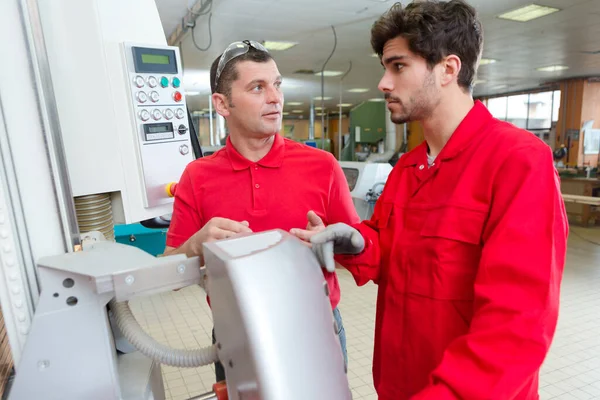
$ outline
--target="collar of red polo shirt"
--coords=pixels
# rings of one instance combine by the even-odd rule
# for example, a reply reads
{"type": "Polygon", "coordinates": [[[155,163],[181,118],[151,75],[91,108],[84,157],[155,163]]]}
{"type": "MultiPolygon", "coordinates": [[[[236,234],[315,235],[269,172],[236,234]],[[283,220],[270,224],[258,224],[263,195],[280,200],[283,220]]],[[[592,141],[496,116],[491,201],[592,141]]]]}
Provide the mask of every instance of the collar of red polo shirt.
{"type": "Polygon", "coordinates": [[[230,137],[227,137],[226,146],[226,151],[232,166],[233,170],[241,170],[246,169],[255,164],[265,167],[272,168],[277,168],[281,166],[283,162],[285,150],[285,142],[283,137],[279,134],[275,134],[273,144],[269,152],[262,159],[256,162],[249,160],[240,154],[235,148],[231,142],[230,137]]]}

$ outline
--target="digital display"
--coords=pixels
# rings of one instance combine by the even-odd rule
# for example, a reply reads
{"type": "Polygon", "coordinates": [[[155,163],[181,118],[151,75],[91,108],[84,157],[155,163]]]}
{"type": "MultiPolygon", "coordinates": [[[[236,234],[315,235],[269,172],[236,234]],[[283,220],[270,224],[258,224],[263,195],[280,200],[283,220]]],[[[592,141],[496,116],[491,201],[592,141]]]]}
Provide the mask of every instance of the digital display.
{"type": "Polygon", "coordinates": [[[154,124],[149,126],[148,125],[147,133],[159,133],[172,131],[172,125],[168,124],[154,124]]]}
{"type": "Polygon", "coordinates": [[[170,58],[168,55],[152,54],[141,54],[141,59],[144,64],[156,64],[169,65],[170,63],[170,58]]]}
{"type": "Polygon", "coordinates": [[[169,122],[170,123],[162,123],[144,124],[143,127],[146,142],[147,141],[166,140],[174,138],[173,124],[169,122]]]}
{"type": "Polygon", "coordinates": [[[170,48],[160,48],[138,47],[131,47],[134,62],[135,72],[140,73],[178,74],[177,57],[175,50],[170,48]]]}

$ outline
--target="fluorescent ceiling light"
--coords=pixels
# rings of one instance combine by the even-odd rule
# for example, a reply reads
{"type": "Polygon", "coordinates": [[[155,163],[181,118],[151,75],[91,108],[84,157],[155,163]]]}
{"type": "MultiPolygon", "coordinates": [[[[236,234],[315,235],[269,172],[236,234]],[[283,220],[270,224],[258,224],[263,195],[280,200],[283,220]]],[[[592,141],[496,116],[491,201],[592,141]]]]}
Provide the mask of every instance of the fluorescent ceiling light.
{"type": "Polygon", "coordinates": [[[316,107],[318,106],[314,107],[315,110],[322,110],[322,107],[316,107]]]}
{"type": "Polygon", "coordinates": [[[497,60],[494,59],[482,58],[480,61],[479,65],[486,65],[495,63],[497,60]]]}
{"type": "Polygon", "coordinates": [[[287,81],[283,81],[281,85],[283,89],[294,89],[300,87],[300,85],[299,84],[289,83],[285,82],[287,81]]]}
{"type": "Polygon", "coordinates": [[[347,90],[347,92],[356,93],[364,93],[369,91],[369,89],[367,88],[354,88],[347,90]]]}
{"type": "Polygon", "coordinates": [[[189,96],[195,96],[200,94],[200,92],[198,91],[186,91],[185,94],[189,96]]]}
{"type": "MultiPolygon", "coordinates": [[[[341,75],[344,73],[341,71],[334,71],[326,70],[324,71],[323,72],[323,76],[328,77],[332,77],[341,75]]],[[[316,76],[320,76],[321,75],[321,71],[315,73],[316,76]]]]}
{"type": "Polygon", "coordinates": [[[296,109],[291,111],[293,113],[302,113],[305,111],[300,109],[296,109]]]}
{"type": "Polygon", "coordinates": [[[317,96],[317,97],[312,98],[317,101],[321,101],[321,100],[325,101],[330,100],[333,98],[331,97],[324,97],[322,98],[321,96],[317,96]]]}
{"type": "Polygon", "coordinates": [[[543,6],[534,4],[531,4],[505,13],[498,16],[498,18],[514,21],[521,22],[526,22],[535,19],[560,11],[560,9],[552,7],[543,6]]]}
{"type": "Polygon", "coordinates": [[[373,99],[369,99],[368,101],[373,102],[383,102],[386,100],[383,98],[371,98],[373,99]]]}
{"type": "Polygon", "coordinates": [[[372,53],[371,56],[372,57],[378,58],[380,56],[376,53],[372,53]]]}
{"type": "Polygon", "coordinates": [[[282,115],[286,116],[284,115],[289,115],[289,112],[282,112],[282,115]]]}
{"type": "Polygon", "coordinates": [[[477,79],[474,83],[476,84],[474,85],[486,83],[486,80],[477,79]]]}
{"type": "Polygon", "coordinates": [[[343,103],[341,104],[337,104],[336,107],[350,107],[353,105],[350,103],[343,103]]]}
{"type": "Polygon", "coordinates": [[[282,41],[265,41],[263,44],[266,49],[267,47],[267,50],[274,51],[283,51],[295,46],[299,43],[296,42],[282,41]]]}
{"type": "Polygon", "coordinates": [[[287,102],[286,105],[293,106],[299,106],[305,104],[302,102],[287,102]]]}
{"type": "Polygon", "coordinates": [[[536,69],[537,71],[546,72],[553,72],[565,70],[569,69],[569,67],[568,66],[560,65],[550,65],[552,66],[547,66],[538,68],[536,69]]]}
{"type": "Polygon", "coordinates": [[[493,90],[497,90],[506,88],[507,86],[506,84],[503,84],[499,85],[492,87],[493,90]]]}

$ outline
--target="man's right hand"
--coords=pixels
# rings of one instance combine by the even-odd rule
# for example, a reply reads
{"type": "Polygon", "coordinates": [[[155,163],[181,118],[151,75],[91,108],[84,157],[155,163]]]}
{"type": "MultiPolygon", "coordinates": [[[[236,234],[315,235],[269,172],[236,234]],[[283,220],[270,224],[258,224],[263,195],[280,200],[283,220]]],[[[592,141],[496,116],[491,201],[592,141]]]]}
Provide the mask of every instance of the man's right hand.
{"type": "Polygon", "coordinates": [[[215,217],[210,220],[197,232],[192,236],[181,246],[177,248],[167,247],[164,254],[165,256],[174,254],[183,253],[189,257],[200,256],[202,264],[204,264],[203,255],[203,243],[216,241],[228,238],[240,233],[252,233],[248,221],[243,221],[239,222],[225,218],[215,217]]]}
{"type": "Polygon", "coordinates": [[[328,226],[326,229],[316,234],[310,238],[313,251],[317,257],[321,265],[325,267],[327,271],[332,272],[335,270],[334,254],[359,254],[364,250],[365,244],[364,239],[359,231],[344,223],[337,223],[328,226]]]}

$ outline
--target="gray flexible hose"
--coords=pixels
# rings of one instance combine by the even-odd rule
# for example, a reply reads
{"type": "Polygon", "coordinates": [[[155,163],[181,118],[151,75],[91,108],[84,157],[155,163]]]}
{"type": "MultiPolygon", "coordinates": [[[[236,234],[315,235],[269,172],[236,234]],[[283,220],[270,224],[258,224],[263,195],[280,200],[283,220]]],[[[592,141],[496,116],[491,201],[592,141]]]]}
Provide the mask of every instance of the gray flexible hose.
{"type": "Polygon", "coordinates": [[[130,309],[128,302],[117,302],[116,299],[112,299],[109,305],[114,314],[117,325],[127,340],[144,355],[165,365],[176,367],[185,367],[190,368],[208,365],[218,361],[217,348],[215,345],[195,350],[173,349],[158,342],[147,334],[139,324],[130,309]]]}

